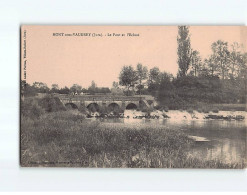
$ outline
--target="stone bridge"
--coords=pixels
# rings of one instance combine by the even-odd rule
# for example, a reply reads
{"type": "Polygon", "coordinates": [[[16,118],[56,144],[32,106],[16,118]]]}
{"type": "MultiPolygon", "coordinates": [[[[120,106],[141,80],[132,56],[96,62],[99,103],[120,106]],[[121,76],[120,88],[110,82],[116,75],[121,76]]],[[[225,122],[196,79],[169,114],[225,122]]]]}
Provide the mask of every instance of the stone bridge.
{"type": "Polygon", "coordinates": [[[66,106],[70,105],[73,108],[77,109],[82,106],[89,108],[91,104],[92,105],[97,108],[117,107],[123,110],[128,109],[136,109],[146,107],[148,108],[156,105],[156,101],[155,101],[154,97],[148,95],[130,96],[123,96],[103,95],[58,95],[57,97],[59,98],[62,103],[66,106]]]}

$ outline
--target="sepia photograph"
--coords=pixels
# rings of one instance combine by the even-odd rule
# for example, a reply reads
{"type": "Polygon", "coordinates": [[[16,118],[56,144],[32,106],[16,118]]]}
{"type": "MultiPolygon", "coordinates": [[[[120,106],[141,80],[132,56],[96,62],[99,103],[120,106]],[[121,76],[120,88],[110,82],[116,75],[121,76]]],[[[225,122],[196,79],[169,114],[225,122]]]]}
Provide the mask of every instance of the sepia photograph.
{"type": "Polygon", "coordinates": [[[20,166],[25,167],[73,167],[96,168],[181,168],[224,169],[245,169],[247,153],[246,147],[247,53],[247,28],[242,26],[96,26],[22,25],[20,35],[21,40],[20,49],[21,62],[20,97],[20,166]]]}

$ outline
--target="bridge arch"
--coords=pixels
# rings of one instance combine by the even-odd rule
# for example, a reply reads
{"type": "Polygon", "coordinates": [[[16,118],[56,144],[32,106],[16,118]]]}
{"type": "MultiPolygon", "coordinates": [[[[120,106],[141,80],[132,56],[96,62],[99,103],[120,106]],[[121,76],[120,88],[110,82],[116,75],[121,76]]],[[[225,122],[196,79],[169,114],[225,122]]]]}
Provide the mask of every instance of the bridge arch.
{"type": "Polygon", "coordinates": [[[134,103],[129,103],[128,105],[127,103],[126,110],[138,109],[137,108],[139,107],[134,103]]]}
{"type": "Polygon", "coordinates": [[[66,109],[78,109],[78,106],[76,104],[72,103],[66,103],[65,105],[66,109]]]}
{"type": "Polygon", "coordinates": [[[114,102],[112,104],[111,102],[108,106],[108,110],[111,112],[119,112],[120,111],[120,107],[119,104],[118,104],[114,102]]]}
{"type": "Polygon", "coordinates": [[[91,112],[99,112],[100,110],[100,106],[96,103],[90,103],[87,107],[87,109],[91,112]]]}

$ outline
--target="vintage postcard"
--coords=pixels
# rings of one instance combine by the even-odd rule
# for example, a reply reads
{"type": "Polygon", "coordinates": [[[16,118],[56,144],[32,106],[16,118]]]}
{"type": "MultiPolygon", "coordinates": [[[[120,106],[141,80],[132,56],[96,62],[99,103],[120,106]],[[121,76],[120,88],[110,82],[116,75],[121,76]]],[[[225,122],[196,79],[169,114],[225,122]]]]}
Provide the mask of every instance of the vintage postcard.
{"type": "Polygon", "coordinates": [[[20,164],[24,167],[72,167],[125,168],[207,168],[242,169],[246,167],[246,137],[247,47],[247,28],[243,26],[56,26],[22,25],[21,30],[21,60],[20,115],[20,164]]]}

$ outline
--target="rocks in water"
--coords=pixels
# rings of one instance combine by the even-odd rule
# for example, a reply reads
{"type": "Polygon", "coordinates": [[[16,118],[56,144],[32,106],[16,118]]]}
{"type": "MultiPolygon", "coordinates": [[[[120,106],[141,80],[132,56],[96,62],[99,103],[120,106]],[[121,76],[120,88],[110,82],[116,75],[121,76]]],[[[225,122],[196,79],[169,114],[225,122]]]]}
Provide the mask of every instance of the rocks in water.
{"type": "Polygon", "coordinates": [[[166,114],[164,113],[162,114],[163,118],[171,118],[166,114]]]}
{"type": "Polygon", "coordinates": [[[215,115],[209,114],[211,115],[208,115],[204,118],[207,119],[216,119],[231,120],[243,120],[246,118],[244,116],[240,115],[235,115],[237,116],[233,115],[229,115],[225,116],[221,115],[215,115]]]}
{"type": "Polygon", "coordinates": [[[123,113],[113,113],[113,112],[106,114],[108,113],[95,113],[87,114],[87,118],[98,118],[105,119],[110,118],[108,119],[115,118],[124,118],[129,119],[127,118],[134,119],[164,119],[185,120],[196,120],[200,119],[201,120],[205,119],[224,120],[235,120],[240,121],[245,119],[245,113],[241,112],[220,111],[219,113],[215,114],[211,112],[210,114],[200,113],[196,111],[192,113],[187,113],[189,112],[185,111],[172,110],[167,113],[159,111],[154,111],[150,113],[133,110],[128,110],[123,113]]]}

